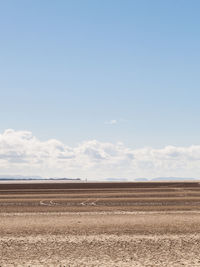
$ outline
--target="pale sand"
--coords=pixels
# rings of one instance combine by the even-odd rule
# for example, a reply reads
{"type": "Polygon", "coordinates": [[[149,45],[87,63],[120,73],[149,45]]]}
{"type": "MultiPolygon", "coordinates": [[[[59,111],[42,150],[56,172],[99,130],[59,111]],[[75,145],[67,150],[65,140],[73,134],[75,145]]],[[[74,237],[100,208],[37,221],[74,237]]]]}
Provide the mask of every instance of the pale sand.
{"type": "Polygon", "coordinates": [[[0,267],[15,266],[23,267],[34,266],[58,266],[62,267],[103,266],[107,267],[114,266],[164,266],[168,267],[175,266],[200,266],[200,183],[192,183],[22,183],[16,184],[8,183],[0,184],[0,267]]]}
{"type": "Polygon", "coordinates": [[[99,213],[87,213],[67,214],[63,213],[59,214],[42,213],[24,214],[20,213],[16,214],[4,214],[0,215],[0,266],[72,266],[161,266],[200,266],[200,214],[195,212],[171,213],[151,213],[153,212],[113,214],[104,212],[100,214],[99,213]]]}

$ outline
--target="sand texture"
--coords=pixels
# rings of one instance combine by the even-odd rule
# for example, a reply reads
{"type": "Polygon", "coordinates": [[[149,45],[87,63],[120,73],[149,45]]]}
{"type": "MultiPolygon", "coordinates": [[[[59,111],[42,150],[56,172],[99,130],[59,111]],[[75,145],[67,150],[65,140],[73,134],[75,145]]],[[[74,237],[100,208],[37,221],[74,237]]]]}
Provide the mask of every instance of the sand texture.
{"type": "Polygon", "coordinates": [[[91,183],[29,184],[5,184],[0,184],[0,266],[71,266],[183,266],[200,266],[200,185],[196,183],[102,183],[91,183]]]}

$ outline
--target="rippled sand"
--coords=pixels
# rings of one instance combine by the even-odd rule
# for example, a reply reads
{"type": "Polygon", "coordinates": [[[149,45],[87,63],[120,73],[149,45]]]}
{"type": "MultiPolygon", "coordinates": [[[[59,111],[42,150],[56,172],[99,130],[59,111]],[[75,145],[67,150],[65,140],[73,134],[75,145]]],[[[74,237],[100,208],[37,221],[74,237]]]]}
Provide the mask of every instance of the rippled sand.
{"type": "Polygon", "coordinates": [[[77,214],[30,214],[19,214],[15,215],[7,214],[0,215],[0,265],[3,266],[200,266],[200,218],[199,214],[192,213],[178,214],[154,213],[152,214],[147,212],[142,214],[116,214],[106,213],[98,215],[97,213],[77,214]]]}
{"type": "Polygon", "coordinates": [[[15,266],[58,266],[62,267],[83,266],[153,266],[200,266],[200,184],[169,184],[143,185],[140,189],[140,184],[130,185],[123,184],[121,189],[119,184],[114,187],[100,184],[101,189],[95,188],[82,188],[67,188],[67,185],[58,185],[62,188],[53,189],[49,187],[40,191],[40,186],[31,189],[23,187],[12,188],[0,185],[0,267],[15,266]]]}

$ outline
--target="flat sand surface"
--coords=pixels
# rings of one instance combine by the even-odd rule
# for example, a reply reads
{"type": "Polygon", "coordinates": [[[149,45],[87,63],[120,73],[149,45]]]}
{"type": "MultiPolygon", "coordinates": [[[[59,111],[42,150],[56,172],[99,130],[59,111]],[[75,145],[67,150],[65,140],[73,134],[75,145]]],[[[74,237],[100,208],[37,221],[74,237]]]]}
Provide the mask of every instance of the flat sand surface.
{"type": "Polygon", "coordinates": [[[0,184],[0,266],[103,266],[200,266],[200,186],[198,182],[178,183],[79,183],[21,183],[17,184],[7,183],[0,184]]]}

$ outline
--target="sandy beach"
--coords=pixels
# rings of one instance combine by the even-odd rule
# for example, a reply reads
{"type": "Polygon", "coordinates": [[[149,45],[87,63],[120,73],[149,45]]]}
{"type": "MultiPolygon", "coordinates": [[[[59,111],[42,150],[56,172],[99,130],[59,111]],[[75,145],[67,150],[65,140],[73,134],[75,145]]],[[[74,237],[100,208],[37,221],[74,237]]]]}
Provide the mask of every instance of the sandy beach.
{"type": "Polygon", "coordinates": [[[0,186],[0,266],[200,266],[200,210],[198,206],[200,199],[199,183],[188,184],[178,183],[163,184],[153,183],[144,185],[136,184],[117,183],[112,187],[112,183],[92,184],[65,184],[59,186],[54,184],[42,186],[38,184],[0,186]]]}

